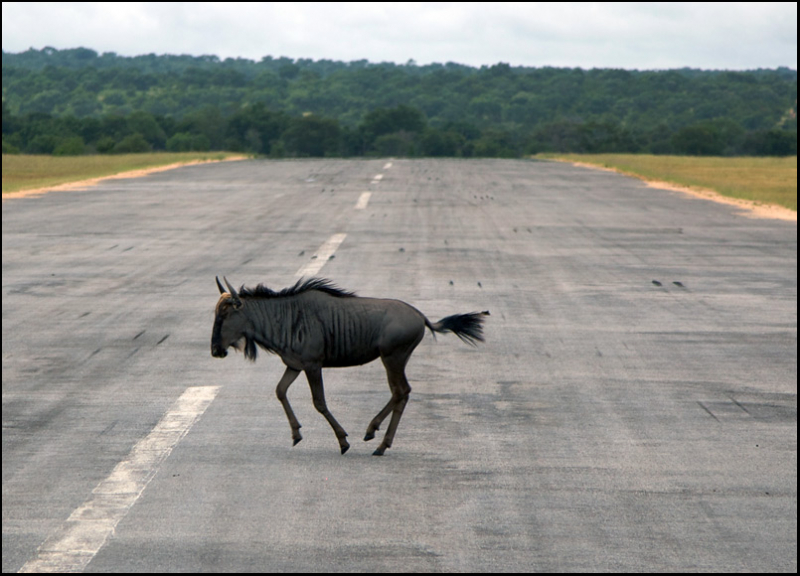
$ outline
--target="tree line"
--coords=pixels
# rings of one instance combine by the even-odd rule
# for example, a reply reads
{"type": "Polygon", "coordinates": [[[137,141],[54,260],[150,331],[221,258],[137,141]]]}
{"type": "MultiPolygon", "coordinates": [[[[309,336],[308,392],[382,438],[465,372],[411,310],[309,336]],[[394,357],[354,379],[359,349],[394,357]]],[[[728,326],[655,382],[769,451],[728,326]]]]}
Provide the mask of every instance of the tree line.
{"type": "Polygon", "coordinates": [[[14,54],[3,52],[3,153],[81,154],[147,151],[231,150],[281,157],[382,155],[386,156],[515,157],[540,152],[618,152],[703,155],[796,155],[796,71],[785,68],[736,72],[683,69],[662,71],[513,67],[504,63],[476,68],[453,63],[431,65],[300,60],[266,57],[259,61],[198,56],[149,55],[128,57],[83,48],[64,50],[47,48],[14,54]]]}

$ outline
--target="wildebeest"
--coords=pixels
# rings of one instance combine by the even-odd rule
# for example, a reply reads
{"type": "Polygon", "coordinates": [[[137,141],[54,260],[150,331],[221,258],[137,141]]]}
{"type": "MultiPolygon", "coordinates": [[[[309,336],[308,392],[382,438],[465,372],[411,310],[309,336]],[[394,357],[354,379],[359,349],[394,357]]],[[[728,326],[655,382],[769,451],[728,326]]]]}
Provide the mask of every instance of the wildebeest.
{"type": "Polygon", "coordinates": [[[380,357],[385,367],[392,395],[390,400],[368,425],[364,441],[373,439],[383,420],[392,412],[391,421],[382,442],[373,454],[382,455],[391,445],[411,390],[405,375],[405,367],[411,354],[423,337],[426,326],[433,332],[451,332],[470,345],[483,340],[482,323],[488,311],[448,316],[435,323],[430,322],[419,310],[399,300],[358,297],[321,278],[301,279],[292,287],[276,292],[260,284],[253,290],[242,287],[237,292],[225,278],[227,292],[217,277],[216,282],[221,296],[216,306],[210,353],[215,357],[226,357],[228,346],[244,352],[245,358],[255,361],[258,347],[279,355],[287,367],[275,390],[289,421],[295,446],[301,440],[300,425],[287,399],[287,391],[301,371],[305,372],[311,389],[314,406],[333,427],[343,455],[348,449],[347,434],[326,407],[321,368],[362,365],[380,357]]]}

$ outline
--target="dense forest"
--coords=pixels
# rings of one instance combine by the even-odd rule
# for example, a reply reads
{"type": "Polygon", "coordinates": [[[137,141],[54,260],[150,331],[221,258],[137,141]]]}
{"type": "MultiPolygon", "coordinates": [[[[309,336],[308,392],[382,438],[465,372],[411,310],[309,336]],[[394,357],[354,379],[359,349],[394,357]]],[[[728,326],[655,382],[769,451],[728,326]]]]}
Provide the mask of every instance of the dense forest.
{"type": "Polygon", "coordinates": [[[453,63],[427,65],[313,60],[265,57],[260,61],[202,56],[149,55],[126,57],[84,48],[61,50],[50,48],[2,54],[2,153],[78,154],[170,150],[231,150],[281,157],[380,155],[389,156],[515,157],[540,152],[619,152],[703,155],[797,155],[797,72],[786,68],[731,72],[684,69],[660,71],[513,67],[504,63],[476,68],[453,63]]]}

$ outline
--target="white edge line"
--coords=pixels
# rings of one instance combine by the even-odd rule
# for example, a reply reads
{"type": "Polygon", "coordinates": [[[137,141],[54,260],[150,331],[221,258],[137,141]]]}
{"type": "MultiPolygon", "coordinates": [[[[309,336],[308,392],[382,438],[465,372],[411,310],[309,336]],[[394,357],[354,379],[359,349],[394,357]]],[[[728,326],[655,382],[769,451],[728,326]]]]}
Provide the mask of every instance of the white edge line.
{"type": "Polygon", "coordinates": [[[318,273],[346,238],[347,234],[343,233],[338,233],[332,235],[329,239],[324,242],[317,251],[309,262],[299,268],[295,275],[296,278],[307,276],[312,276],[318,273]]]}
{"type": "Polygon", "coordinates": [[[94,488],[93,495],[70,515],[63,525],[50,534],[37,551],[36,556],[24,564],[18,572],[82,572],[102,547],[154,477],[160,466],[180,440],[186,435],[198,418],[202,415],[218,393],[220,386],[188,387],[146,437],[134,445],[129,455],[116,466],[108,477],[94,488]]]}

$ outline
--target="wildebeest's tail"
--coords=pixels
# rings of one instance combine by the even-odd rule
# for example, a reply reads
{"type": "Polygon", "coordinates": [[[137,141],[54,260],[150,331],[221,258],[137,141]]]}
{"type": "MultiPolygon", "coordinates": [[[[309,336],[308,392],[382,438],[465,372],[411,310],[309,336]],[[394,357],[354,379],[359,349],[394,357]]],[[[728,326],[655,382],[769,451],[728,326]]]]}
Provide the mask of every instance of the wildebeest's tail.
{"type": "Polygon", "coordinates": [[[487,311],[453,315],[446,317],[435,323],[431,323],[427,318],[425,320],[426,326],[434,333],[452,332],[463,341],[473,346],[477,345],[477,341],[484,342],[482,324],[485,316],[490,315],[488,309],[487,311]]]}

